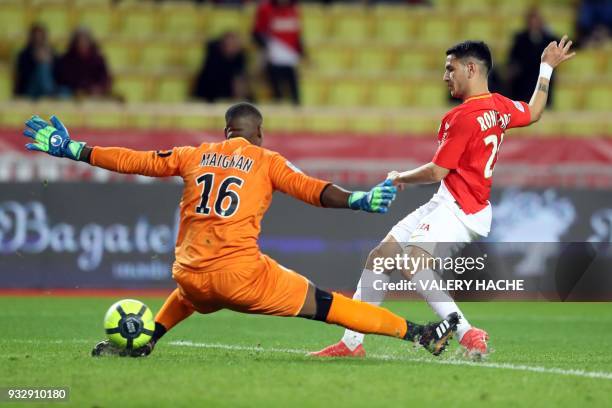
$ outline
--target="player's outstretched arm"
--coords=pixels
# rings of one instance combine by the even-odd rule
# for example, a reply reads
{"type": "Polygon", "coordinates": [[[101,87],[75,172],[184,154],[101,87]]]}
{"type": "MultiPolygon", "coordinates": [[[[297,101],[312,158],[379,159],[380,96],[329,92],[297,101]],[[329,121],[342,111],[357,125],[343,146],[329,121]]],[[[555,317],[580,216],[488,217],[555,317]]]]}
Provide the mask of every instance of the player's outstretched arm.
{"type": "Polygon", "coordinates": [[[387,179],[392,181],[392,184],[400,187],[401,188],[407,184],[430,184],[440,182],[449,173],[449,169],[440,166],[432,162],[431,162],[415,169],[402,172],[393,171],[388,174],[387,179]]]}
{"type": "Polygon", "coordinates": [[[321,203],[323,207],[334,208],[350,208],[354,210],[360,210],[368,212],[386,213],[389,207],[396,196],[397,188],[393,186],[391,180],[387,180],[375,186],[369,192],[359,191],[349,192],[334,184],[329,184],[321,194],[321,203]]]}
{"type": "Polygon", "coordinates": [[[531,118],[530,123],[534,123],[540,119],[543,113],[547,103],[550,81],[553,71],[558,65],[574,56],[575,52],[569,52],[572,42],[565,34],[558,43],[554,41],[549,44],[542,53],[539,77],[535,90],[529,104],[531,118]]]}
{"type": "Polygon", "coordinates": [[[25,145],[28,150],[44,152],[55,157],[65,157],[73,160],[86,162],[94,166],[121,173],[136,174],[157,177],[180,175],[180,162],[178,152],[171,151],[162,153],[138,151],[115,147],[88,147],[85,143],[72,140],[66,128],[56,116],[51,116],[50,123],[37,116],[32,116],[25,124],[24,136],[34,141],[25,145]]]}

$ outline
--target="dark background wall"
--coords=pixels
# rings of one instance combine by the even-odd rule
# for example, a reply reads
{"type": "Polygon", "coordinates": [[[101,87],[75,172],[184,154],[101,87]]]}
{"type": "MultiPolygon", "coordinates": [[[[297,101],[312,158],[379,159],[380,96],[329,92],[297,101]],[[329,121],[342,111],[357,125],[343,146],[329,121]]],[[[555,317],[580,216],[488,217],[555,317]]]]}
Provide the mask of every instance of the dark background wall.
{"type": "MultiPolygon", "coordinates": [[[[125,183],[3,183],[0,187],[0,288],[164,288],[173,286],[170,275],[178,213],[177,206],[181,191],[180,184],[170,182],[149,184],[125,183]]],[[[359,278],[367,254],[397,221],[430,198],[436,187],[410,188],[401,193],[388,214],[382,215],[311,207],[280,193],[276,194],[270,210],[264,219],[261,238],[261,249],[286,266],[307,276],[322,286],[342,290],[352,290],[359,278]]],[[[593,246],[598,251],[593,265],[602,270],[609,270],[612,265],[609,246],[612,222],[612,193],[604,190],[542,190],[498,189],[493,192],[494,226],[489,241],[501,241],[496,250],[507,262],[491,261],[499,275],[510,276],[517,273],[507,265],[517,265],[527,257],[506,242],[549,242],[536,273],[545,274],[553,268],[563,248],[556,242],[605,242],[593,246]]]]}

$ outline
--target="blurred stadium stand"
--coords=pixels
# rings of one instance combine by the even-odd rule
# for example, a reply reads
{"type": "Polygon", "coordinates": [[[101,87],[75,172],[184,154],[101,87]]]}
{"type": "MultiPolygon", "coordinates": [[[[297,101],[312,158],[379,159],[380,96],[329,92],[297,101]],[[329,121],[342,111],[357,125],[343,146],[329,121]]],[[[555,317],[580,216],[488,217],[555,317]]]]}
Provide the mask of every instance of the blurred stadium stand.
{"type": "MultiPolygon", "coordinates": [[[[204,42],[230,29],[239,32],[254,52],[250,39],[254,8],[253,2],[238,8],[178,1],[163,2],[92,0],[0,0],[0,126],[17,126],[34,111],[61,113],[68,123],[96,127],[159,127],[161,123],[153,118],[161,112],[164,126],[190,127],[203,122],[219,126],[220,118],[202,119],[210,112],[206,106],[193,104],[166,109],[140,103],[179,104],[188,100],[191,83],[204,58],[204,42]],[[108,102],[95,105],[41,101],[33,108],[31,102],[11,100],[13,60],[26,39],[29,27],[34,21],[47,24],[52,42],[58,51],[63,51],[72,30],[81,25],[89,27],[99,39],[114,79],[113,91],[124,98],[130,109],[108,102]],[[86,117],[81,113],[90,109],[95,113],[86,117]]],[[[433,6],[406,6],[304,3],[301,7],[303,30],[309,57],[302,67],[301,91],[304,108],[296,110],[278,108],[279,115],[287,120],[277,120],[268,115],[267,127],[273,130],[342,131],[407,133],[433,132],[448,104],[447,90],[441,80],[444,52],[449,45],[466,38],[484,39],[491,45],[496,65],[503,68],[513,34],[522,27],[525,9],[535,3],[529,0],[504,1],[500,0],[437,0],[433,6]],[[359,118],[355,113],[356,106],[360,108],[359,118]]],[[[545,117],[541,123],[529,130],[529,134],[612,135],[608,114],[612,108],[612,47],[581,50],[577,58],[559,68],[554,113],[545,117]]],[[[554,32],[573,34],[575,17],[571,0],[536,1],[554,32]]],[[[262,78],[253,75],[254,88],[259,104],[270,99],[262,78]]],[[[256,72],[257,61],[251,57],[251,71],[256,72]]]]}

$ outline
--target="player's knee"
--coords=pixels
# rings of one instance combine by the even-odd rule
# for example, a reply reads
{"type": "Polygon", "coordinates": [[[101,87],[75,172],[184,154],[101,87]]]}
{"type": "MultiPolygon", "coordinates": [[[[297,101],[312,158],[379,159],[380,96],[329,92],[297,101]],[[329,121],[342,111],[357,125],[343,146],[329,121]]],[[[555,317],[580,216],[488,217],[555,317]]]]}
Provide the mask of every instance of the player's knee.
{"type": "Polygon", "coordinates": [[[325,322],[329,313],[333,299],[333,295],[330,293],[317,288],[315,288],[315,292],[316,310],[313,320],[317,320],[325,322]]]}
{"type": "Polygon", "coordinates": [[[381,271],[384,273],[390,274],[394,270],[384,267],[390,263],[384,261],[389,258],[394,258],[401,253],[401,249],[397,243],[381,242],[375,248],[371,250],[368,256],[366,267],[371,270],[381,271]]]}
{"type": "Polygon", "coordinates": [[[407,259],[412,258],[413,262],[406,262],[405,268],[399,269],[406,279],[412,279],[414,275],[425,269],[432,268],[434,267],[433,263],[433,259],[429,253],[429,252],[418,246],[410,245],[406,247],[405,251],[407,259]]]}

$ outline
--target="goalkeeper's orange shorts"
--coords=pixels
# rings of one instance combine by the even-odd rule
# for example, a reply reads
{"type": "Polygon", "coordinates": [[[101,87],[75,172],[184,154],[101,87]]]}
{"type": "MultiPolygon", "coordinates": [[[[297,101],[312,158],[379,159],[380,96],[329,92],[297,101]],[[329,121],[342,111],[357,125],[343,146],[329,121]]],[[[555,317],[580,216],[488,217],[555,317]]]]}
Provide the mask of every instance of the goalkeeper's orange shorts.
{"type": "Polygon", "coordinates": [[[262,254],[257,262],[251,264],[246,268],[209,272],[190,272],[182,269],[175,265],[173,269],[173,278],[178,283],[181,300],[189,304],[197,311],[201,313],[211,313],[223,309],[228,309],[244,313],[261,314],[281,316],[296,316],[304,305],[309,281],[304,277],[293,271],[286,268],[267,256],[262,254]]]}

